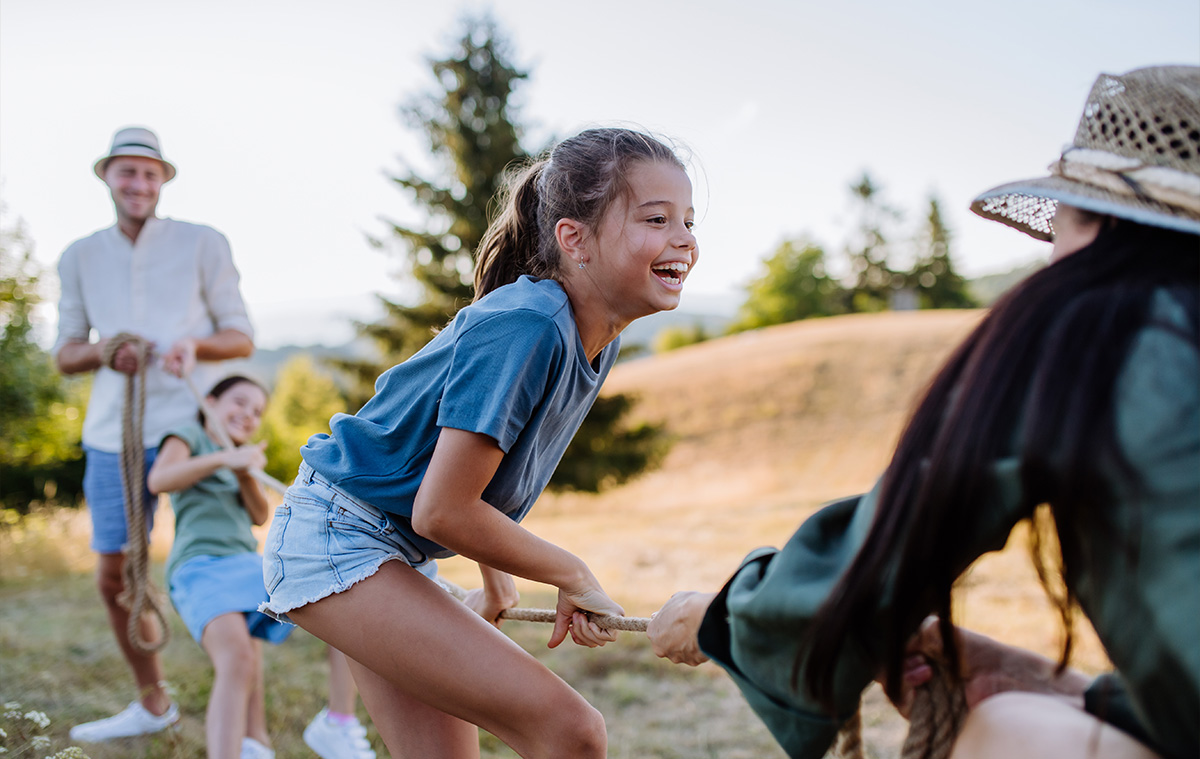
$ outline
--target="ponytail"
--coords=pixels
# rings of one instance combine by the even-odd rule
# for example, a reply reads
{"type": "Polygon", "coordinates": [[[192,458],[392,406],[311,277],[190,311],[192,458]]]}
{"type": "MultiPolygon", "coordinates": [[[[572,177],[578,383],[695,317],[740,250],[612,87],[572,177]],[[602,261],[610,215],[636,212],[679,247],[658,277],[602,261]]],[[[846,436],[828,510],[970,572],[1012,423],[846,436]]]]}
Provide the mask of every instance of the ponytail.
{"type": "Polygon", "coordinates": [[[502,286],[516,281],[521,276],[527,274],[539,277],[552,277],[557,271],[557,257],[547,258],[540,255],[541,246],[538,218],[540,199],[538,184],[549,161],[541,160],[528,166],[514,177],[501,196],[502,212],[488,228],[478,248],[475,272],[475,300],[502,286]]]}

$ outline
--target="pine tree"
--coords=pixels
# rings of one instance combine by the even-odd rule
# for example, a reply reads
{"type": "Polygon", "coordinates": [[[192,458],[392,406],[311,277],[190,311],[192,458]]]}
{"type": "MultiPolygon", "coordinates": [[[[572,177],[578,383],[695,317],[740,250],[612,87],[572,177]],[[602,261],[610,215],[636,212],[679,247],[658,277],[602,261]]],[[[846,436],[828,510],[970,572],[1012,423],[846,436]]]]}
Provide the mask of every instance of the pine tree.
{"type": "MultiPolygon", "coordinates": [[[[356,409],[371,396],[375,379],[383,370],[414,354],[473,297],[472,282],[474,254],[486,230],[488,206],[500,189],[506,168],[528,157],[519,144],[520,133],[509,102],[515,86],[529,75],[511,64],[506,42],[489,18],[468,19],[456,49],[443,59],[429,61],[439,92],[414,99],[400,109],[403,119],[426,136],[431,155],[444,166],[444,175],[435,179],[423,177],[410,165],[391,180],[412,196],[428,215],[429,223],[423,229],[392,222],[391,236],[407,260],[409,272],[421,290],[416,304],[407,305],[379,296],[386,314],[381,322],[358,325],[361,334],[374,340],[383,361],[343,361],[336,364],[355,378],[350,400],[356,409]]],[[[386,240],[371,239],[373,246],[386,247],[386,240]]]]}
{"type": "Polygon", "coordinates": [[[866,311],[879,311],[888,308],[893,292],[903,285],[903,276],[892,270],[889,265],[890,244],[888,235],[890,223],[899,217],[899,212],[883,202],[880,189],[865,171],[860,180],[850,187],[858,212],[857,239],[848,244],[846,249],[854,279],[850,294],[849,310],[857,312],[866,311]]]}
{"type": "MultiPolygon", "coordinates": [[[[429,61],[440,91],[418,99],[401,108],[407,122],[425,134],[432,156],[445,167],[442,178],[425,178],[410,166],[392,180],[424,207],[430,221],[424,229],[393,223],[391,233],[422,292],[416,305],[405,305],[380,297],[386,313],[382,322],[359,325],[360,333],[375,340],[383,360],[379,363],[339,361],[334,364],[351,375],[354,386],[349,393],[352,408],[359,408],[372,395],[375,378],[385,369],[414,354],[472,298],[474,257],[507,170],[528,158],[510,99],[516,86],[529,76],[512,62],[508,44],[489,17],[467,19],[455,49],[443,59],[429,61]]],[[[609,395],[598,398],[551,480],[551,489],[593,490],[623,481],[646,468],[657,464],[666,450],[662,430],[651,425],[629,426],[625,420],[634,403],[630,396],[609,395]]],[[[373,244],[385,248],[385,240],[372,240],[373,244]]]]}
{"type": "Polygon", "coordinates": [[[909,286],[917,292],[921,308],[971,308],[979,305],[970,293],[967,281],[954,269],[950,253],[951,234],[943,220],[939,202],[936,197],[930,197],[925,229],[920,237],[918,258],[907,278],[909,286]]]}

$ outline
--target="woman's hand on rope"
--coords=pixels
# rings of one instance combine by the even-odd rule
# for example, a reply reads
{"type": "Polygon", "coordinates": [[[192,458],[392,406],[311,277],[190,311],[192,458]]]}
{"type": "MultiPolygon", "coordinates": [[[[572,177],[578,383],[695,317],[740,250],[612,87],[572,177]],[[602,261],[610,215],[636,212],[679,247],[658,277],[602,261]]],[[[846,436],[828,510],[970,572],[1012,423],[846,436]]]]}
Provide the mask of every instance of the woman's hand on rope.
{"type": "Polygon", "coordinates": [[[624,616],[624,610],[607,596],[589,570],[585,569],[585,577],[577,586],[563,587],[559,590],[554,627],[549,643],[550,648],[557,647],[565,638],[568,631],[576,644],[588,647],[597,647],[616,640],[617,632],[599,627],[589,616],[587,612],[615,616],[624,616]]]}
{"type": "Polygon", "coordinates": [[[484,587],[467,591],[463,603],[493,625],[500,627],[502,621],[500,617],[505,610],[515,607],[519,603],[520,597],[511,575],[481,564],[480,569],[483,580],[484,587]]]}
{"type": "Polygon", "coordinates": [[[252,470],[261,470],[265,467],[267,460],[264,451],[267,444],[265,440],[258,443],[250,443],[231,449],[225,449],[222,453],[224,465],[235,472],[248,472],[252,470]]]}
{"type": "Polygon", "coordinates": [[[675,593],[661,609],[652,615],[646,632],[656,655],[674,663],[696,666],[709,660],[699,648],[698,630],[708,608],[716,594],[690,591],[675,593]]]}
{"type": "MultiPolygon", "coordinates": [[[[1057,674],[1057,662],[1025,649],[1008,645],[967,629],[956,626],[955,634],[967,708],[971,709],[990,696],[1009,691],[1024,691],[1056,696],[1077,707],[1082,709],[1082,695],[1090,683],[1090,678],[1075,670],[1067,669],[1057,674]]],[[[936,616],[927,618],[910,641],[903,669],[902,700],[896,707],[907,718],[915,689],[929,681],[934,673],[929,661],[943,659],[943,643],[936,616]]]]}

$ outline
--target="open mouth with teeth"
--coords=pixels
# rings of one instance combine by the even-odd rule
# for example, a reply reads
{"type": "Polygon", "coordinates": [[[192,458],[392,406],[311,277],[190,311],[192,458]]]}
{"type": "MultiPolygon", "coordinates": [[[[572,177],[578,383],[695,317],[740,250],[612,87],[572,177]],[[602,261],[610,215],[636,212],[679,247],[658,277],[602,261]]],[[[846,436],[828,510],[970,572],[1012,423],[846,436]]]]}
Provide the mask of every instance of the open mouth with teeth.
{"type": "Polygon", "coordinates": [[[689,264],[682,262],[671,262],[653,266],[652,271],[657,276],[666,284],[675,285],[681,284],[689,268],[689,264]]]}

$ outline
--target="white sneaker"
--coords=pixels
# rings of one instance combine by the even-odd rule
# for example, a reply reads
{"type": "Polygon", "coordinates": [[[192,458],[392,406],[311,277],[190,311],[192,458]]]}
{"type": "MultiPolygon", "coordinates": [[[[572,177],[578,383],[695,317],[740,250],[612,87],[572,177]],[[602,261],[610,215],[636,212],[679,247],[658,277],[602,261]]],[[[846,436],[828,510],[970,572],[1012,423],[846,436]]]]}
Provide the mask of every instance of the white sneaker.
{"type": "Polygon", "coordinates": [[[275,759],[275,753],[273,750],[252,738],[247,736],[243,738],[240,756],[240,759],[275,759]]]}
{"type": "Polygon", "coordinates": [[[153,733],[163,730],[177,722],[179,718],[177,705],[172,703],[166,712],[160,716],[154,715],[144,708],[140,702],[135,700],[121,712],[111,717],[74,726],[70,730],[69,735],[72,740],[87,742],[101,742],[113,739],[153,733]]]}
{"type": "Polygon", "coordinates": [[[304,731],[303,738],[306,744],[322,759],[375,759],[376,755],[366,737],[366,728],[357,721],[343,725],[336,724],[328,719],[328,709],[324,708],[313,718],[304,731]]]}

